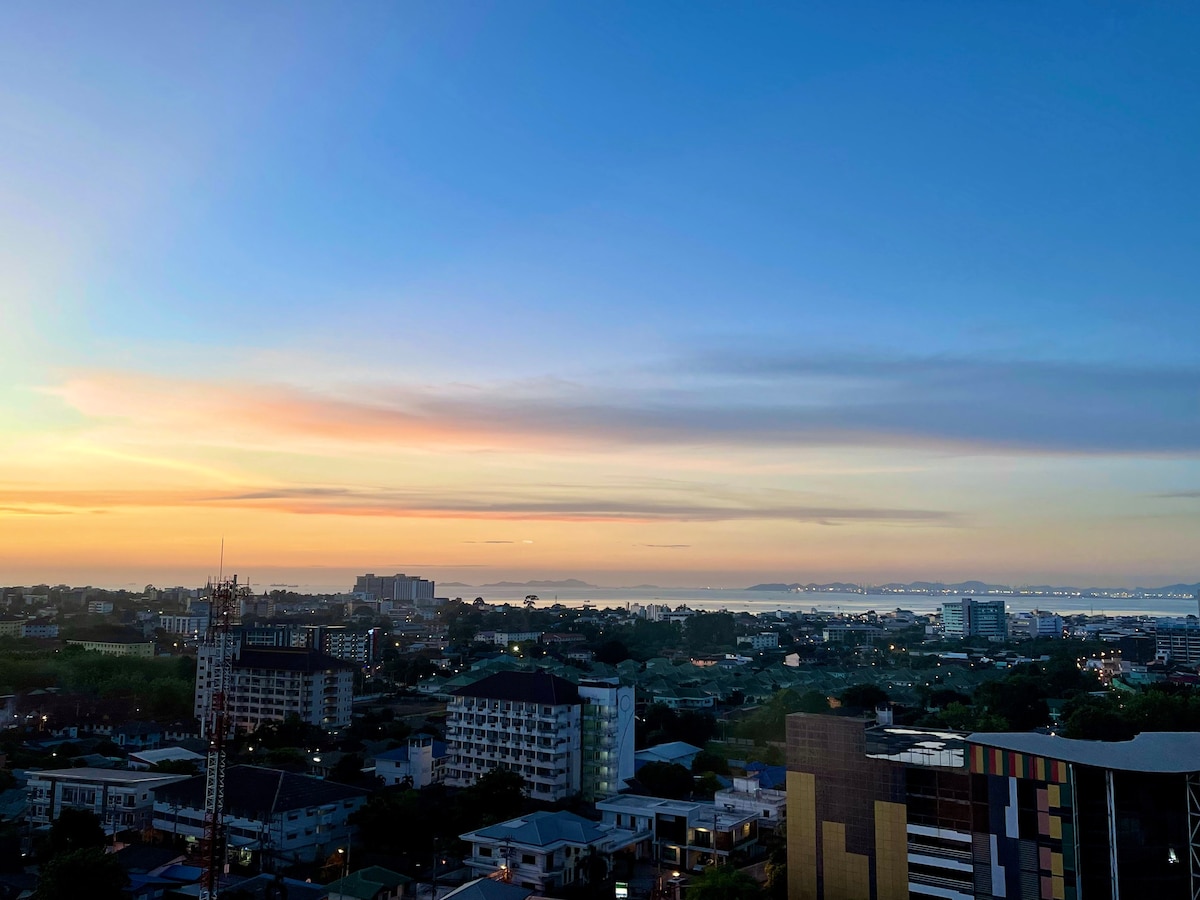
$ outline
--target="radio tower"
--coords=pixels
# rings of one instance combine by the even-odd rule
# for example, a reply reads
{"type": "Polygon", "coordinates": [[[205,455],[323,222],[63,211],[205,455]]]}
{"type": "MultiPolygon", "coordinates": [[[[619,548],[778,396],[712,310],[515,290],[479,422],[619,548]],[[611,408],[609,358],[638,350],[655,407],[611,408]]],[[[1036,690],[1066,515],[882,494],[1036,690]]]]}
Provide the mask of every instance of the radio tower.
{"type": "Polygon", "coordinates": [[[217,900],[225,857],[223,820],[226,765],[226,744],[231,732],[228,706],[229,694],[232,688],[232,674],[235,645],[231,627],[239,616],[241,600],[250,593],[247,587],[238,585],[236,575],[229,579],[209,583],[210,617],[203,655],[207,656],[211,688],[207,693],[208,703],[202,717],[201,728],[208,740],[204,827],[201,849],[203,879],[199,900],[217,900]]]}

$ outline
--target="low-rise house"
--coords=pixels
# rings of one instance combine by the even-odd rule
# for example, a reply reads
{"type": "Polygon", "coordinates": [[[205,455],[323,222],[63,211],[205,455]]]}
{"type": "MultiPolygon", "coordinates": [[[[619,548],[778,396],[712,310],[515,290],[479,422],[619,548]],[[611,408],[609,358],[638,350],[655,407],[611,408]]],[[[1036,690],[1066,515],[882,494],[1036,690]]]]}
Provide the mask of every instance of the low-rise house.
{"type": "Polygon", "coordinates": [[[113,737],[114,742],[128,751],[157,749],[162,743],[163,735],[161,726],[153,722],[135,722],[123,723],[114,730],[113,737]]]}
{"type": "Polygon", "coordinates": [[[148,827],[152,819],[156,790],[187,780],[187,776],[82,767],[31,772],[26,789],[29,807],[29,821],[35,827],[51,824],[64,808],[81,809],[94,813],[101,821],[107,833],[148,827]]]}
{"type": "Polygon", "coordinates": [[[637,835],[614,825],[595,823],[569,812],[537,812],[460,835],[461,839],[471,845],[470,855],[463,861],[475,876],[494,876],[542,893],[551,892],[576,883],[594,883],[609,876],[613,854],[636,845],[637,835]]]}
{"type": "Polygon", "coordinates": [[[688,871],[697,871],[708,865],[728,863],[731,858],[750,853],[758,839],[758,814],[717,808],[712,802],[697,802],[630,795],[620,795],[596,804],[603,817],[603,824],[613,827],[630,829],[635,835],[639,855],[688,871]]]}
{"type": "Polygon", "coordinates": [[[380,866],[371,866],[326,885],[326,900],[399,900],[405,894],[405,886],[411,882],[410,878],[380,866]]]}
{"type": "Polygon", "coordinates": [[[635,757],[635,766],[639,768],[649,762],[662,762],[672,764],[678,764],[690,770],[695,758],[703,749],[682,741],[675,741],[652,746],[636,752],[635,757]]]}
{"type": "MultiPolygon", "coordinates": [[[[230,850],[240,861],[251,862],[256,854],[276,862],[312,861],[326,858],[339,848],[347,846],[356,830],[347,819],[366,802],[369,791],[294,773],[245,765],[230,767],[226,776],[226,824],[230,850]]],[[[190,846],[196,844],[203,834],[205,787],[205,776],[195,776],[171,784],[158,791],[154,804],[153,827],[160,835],[190,846]]]]}

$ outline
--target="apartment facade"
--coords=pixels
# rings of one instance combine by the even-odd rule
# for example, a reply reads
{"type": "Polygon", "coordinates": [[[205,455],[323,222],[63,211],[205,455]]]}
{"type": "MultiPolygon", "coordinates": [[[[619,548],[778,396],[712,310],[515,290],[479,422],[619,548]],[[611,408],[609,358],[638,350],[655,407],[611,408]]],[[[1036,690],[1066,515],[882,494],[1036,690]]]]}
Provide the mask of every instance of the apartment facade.
{"type": "Polygon", "coordinates": [[[1166,618],[1157,619],[1155,633],[1155,651],[1157,656],[1169,658],[1173,662],[1188,665],[1200,665],[1200,620],[1191,617],[1170,619],[1166,618]]]}
{"type": "Polygon", "coordinates": [[[107,833],[144,829],[151,824],[155,790],[183,780],[188,776],[132,771],[86,768],[70,768],[31,772],[26,788],[29,822],[35,828],[52,824],[64,809],[87,810],[98,817],[107,833]]]}
{"type": "MultiPolygon", "coordinates": [[[[349,823],[349,817],[366,803],[369,791],[308,776],[253,766],[231,766],[226,775],[226,810],[224,818],[230,849],[240,862],[249,863],[257,856],[281,862],[322,860],[352,841],[357,829],[349,823]]],[[[161,839],[194,848],[203,836],[205,785],[204,775],[181,779],[157,791],[153,804],[153,827],[161,839]]]]}
{"type": "Polygon", "coordinates": [[[114,656],[129,656],[147,658],[153,657],[155,652],[155,644],[151,641],[103,641],[81,640],[67,640],[67,646],[80,646],[87,650],[114,656]]]}
{"type": "Polygon", "coordinates": [[[584,799],[591,802],[613,795],[624,789],[626,779],[633,778],[635,763],[635,700],[633,687],[620,684],[617,678],[605,679],[582,679],[578,687],[581,702],[581,791],[584,799]]]}
{"type": "MultiPolygon", "coordinates": [[[[245,647],[237,646],[228,701],[231,719],[237,729],[250,731],[263,724],[282,721],[293,713],[303,721],[330,730],[344,727],[351,722],[354,665],[310,649],[245,647]]],[[[194,710],[203,727],[213,688],[215,647],[200,647],[198,658],[194,710]]]]}
{"type": "Polygon", "coordinates": [[[565,799],[581,791],[581,703],[578,687],[565,679],[543,672],[506,671],[497,673],[455,691],[447,705],[447,741],[451,757],[445,783],[461,788],[474,784],[480,776],[497,768],[518,772],[524,778],[533,799],[552,801],[565,799]]]}
{"type": "Polygon", "coordinates": [[[1126,742],[1077,741],[1044,734],[966,734],[874,725],[863,719],[797,714],[787,717],[789,900],[987,900],[1035,898],[1053,900],[1130,897],[1200,897],[1200,856],[1193,841],[1200,833],[1200,733],[1143,734],[1126,742]]]}
{"type": "Polygon", "coordinates": [[[1005,600],[980,600],[973,598],[963,598],[959,600],[942,602],[942,619],[945,638],[962,638],[981,636],[994,640],[1004,640],[1009,636],[1005,600]]]}

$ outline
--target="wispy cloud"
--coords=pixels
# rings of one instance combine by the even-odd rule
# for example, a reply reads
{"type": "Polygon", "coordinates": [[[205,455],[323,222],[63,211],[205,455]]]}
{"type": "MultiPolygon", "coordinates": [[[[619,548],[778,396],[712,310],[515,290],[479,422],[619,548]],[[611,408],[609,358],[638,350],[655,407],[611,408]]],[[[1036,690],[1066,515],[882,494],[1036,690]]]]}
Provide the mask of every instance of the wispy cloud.
{"type": "Polygon", "coordinates": [[[691,547],[691,544],[663,544],[647,543],[645,544],[635,544],[634,546],[649,548],[666,549],[686,549],[691,547]]]}
{"type": "Polygon", "coordinates": [[[251,445],[268,436],[302,442],[308,449],[323,444],[389,445],[409,448],[534,449],[560,453],[617,446],[802,447],[806,446],[923,447],[963,452],[1193,456],[1200,453],[1200,368],[1155,368],[969,359],[764,357],[749,355],[731,360],[726,356],[676,362],[670,369],[648,373],[645,385],[625,388],[558,381],[469,386],[357,385],[322,393],[284,385],[228,384],[146,377],[128,373],[90,373],[75,376],[50,391],[98,423],[162,429],[204,441],[251,445]]]}
{"type": "Polygon", "coordinates": [[[639,497],[611,488],[540,491],[536,487],[519,491],[327,487],[275,487],[243,492],[122,490],[118,491],[11,490],[3,492],[9,500],[63,510],[127,507],[187,507],[204,506],[259,509],[307,515],[323,515],[582,522],[708,522],[758,520],[874,522],[952,526],[962,524],[956,514],[941,510],[854,506],[818,506],[780,500],[781,492],[723,497],[720,502],[706,501],[698,487],[695,501],[639,497]]]}

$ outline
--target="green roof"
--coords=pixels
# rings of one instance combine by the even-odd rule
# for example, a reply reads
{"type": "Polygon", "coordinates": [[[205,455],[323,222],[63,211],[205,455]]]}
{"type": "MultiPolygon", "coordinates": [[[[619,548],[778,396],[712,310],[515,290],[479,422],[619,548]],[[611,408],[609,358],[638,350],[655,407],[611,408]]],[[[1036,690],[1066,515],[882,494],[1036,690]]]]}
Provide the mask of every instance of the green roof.
{"type": "Polygon", "coordinates": [[[370,866],[326,886],[328,893],[332,895],[337,894],[358,898],[362,900],[372,900],[382,891],[392,892],[398,887],[411,882],[410,878],[380,866],[370,866]]]}

